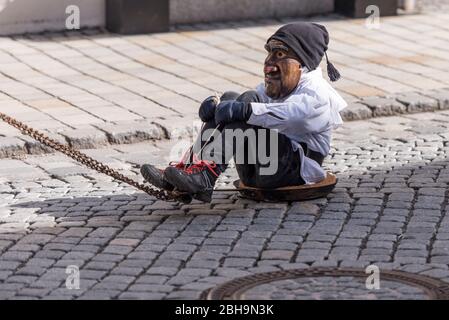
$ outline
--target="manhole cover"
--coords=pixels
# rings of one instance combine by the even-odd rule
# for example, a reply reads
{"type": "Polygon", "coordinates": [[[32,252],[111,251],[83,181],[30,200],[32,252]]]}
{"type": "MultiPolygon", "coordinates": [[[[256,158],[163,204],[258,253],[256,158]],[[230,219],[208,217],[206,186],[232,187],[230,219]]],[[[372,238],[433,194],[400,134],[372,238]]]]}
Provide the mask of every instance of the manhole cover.
{"type": "Polygon", "coordinates": [[[428,299],[449,299],[449,284],[434,278],[400,271],[380,271],[380,289],[366,289],[366,280],[369,275],[362,269],[311,268],[262,273],[235,279],[206,291],[202,295],[202,299],[213,300],[297,300],[311,299],[315,300],[340,299],[378,299],[382,300],[389,299],[417,299],[421,300],[428,299]]]}

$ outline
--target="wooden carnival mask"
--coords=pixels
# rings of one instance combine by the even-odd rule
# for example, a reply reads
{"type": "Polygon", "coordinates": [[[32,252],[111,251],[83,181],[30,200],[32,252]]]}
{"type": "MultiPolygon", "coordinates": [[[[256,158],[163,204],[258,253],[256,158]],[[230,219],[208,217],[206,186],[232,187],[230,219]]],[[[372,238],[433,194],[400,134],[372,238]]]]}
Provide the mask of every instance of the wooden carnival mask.
{"type": "Polygon", "coordinates": [[[264,64],[265,86],[265,91],[268,96],[273,99],[281,99],[289,95],[296,87],[301,77],[302,70],[301,69],[301,65],[297,56],[289,47],[282,42],[274,39],[268,42],[265,46],[268,54],[264,64]]]}

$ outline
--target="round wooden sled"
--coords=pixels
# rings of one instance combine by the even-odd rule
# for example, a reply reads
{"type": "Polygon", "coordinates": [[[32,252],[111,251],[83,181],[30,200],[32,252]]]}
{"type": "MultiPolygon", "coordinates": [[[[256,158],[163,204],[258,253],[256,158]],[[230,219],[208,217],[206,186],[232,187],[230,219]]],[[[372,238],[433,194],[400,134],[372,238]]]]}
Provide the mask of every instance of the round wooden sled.
{"type": "Polygon", "coordinates": [[[274,189],[265,189],[250,187],[245,185],[239,180],[234,181],[234,185],[237,189],[242,197],[259,201],[277,202],[288,201],[302,201],[325,197],[333,190],[338,180],[334,174],[328,172],[326,178],[320,182],[312,185],[303,185],[283,187],[274,189]]]}

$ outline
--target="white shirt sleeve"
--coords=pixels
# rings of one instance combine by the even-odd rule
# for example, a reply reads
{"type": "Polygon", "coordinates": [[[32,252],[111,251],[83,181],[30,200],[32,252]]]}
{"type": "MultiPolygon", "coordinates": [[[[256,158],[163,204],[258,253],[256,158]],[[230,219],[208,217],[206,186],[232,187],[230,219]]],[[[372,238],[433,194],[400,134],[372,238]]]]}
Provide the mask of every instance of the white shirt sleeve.
{"type": "Polygon", "coordinates": [[[287,135],[294,135],[310,133],[318,133],[329,129],[329,119],[330,113],[328,104],[317,98],[305,93],[293,96],[284,102],[268,103],[251,103],[252,110],[252,114],[247,123],[270,129],[276,129],[287,135]]]}

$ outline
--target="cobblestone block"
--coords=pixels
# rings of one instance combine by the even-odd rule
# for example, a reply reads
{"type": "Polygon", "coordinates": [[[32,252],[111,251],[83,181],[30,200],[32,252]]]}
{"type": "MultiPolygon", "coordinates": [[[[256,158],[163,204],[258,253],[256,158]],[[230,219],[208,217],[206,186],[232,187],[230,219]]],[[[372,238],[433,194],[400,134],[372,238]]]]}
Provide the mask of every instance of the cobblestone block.
{"type": "Polygon", "coordinates": [[[8,158],[14,156],[22,156],[26,154],[27,152],[26,146],[24,141],[18,138],[14,137],[4,137],[0,136],[0,158],[8,158]]]}
{"type": "Polygon", "coordinates": [[[277,260],[290,260],[293,256],[294,252],[293,251],[281,250],[265,250],[264,252],[263,250],[261,257],[262,259],[277,260]]]}
{"type": "Polygon", "coordinates": [[[74,129],[65,130],[59,133],[66,138],[69,145],[75,148],[80,149],[87,149],[96,148],[108,145],[108,140],[105,133],[93,127],[79,127],[74,129]]]}
{"type": "Polygon", "coordinates": [[[112,124],[100,124],[95,126],[105,133],[110,143],[119,144],[135,143],[137,142],[149,140],[158,140],[164,137],[165,133],[160,127],[155,125],[150,122],[139,121],[125,122],[123,121],[116,125],[112,124]]]}
{"type": "Polygon", "coordinates": [[[441,89],[437,90],[433,90],[425,92],[425,95],[437,100],[438,101],[438,105],[440,110],[445,110],[449,109],[449,90],[447,89],[441,89]]]}
{"type": "Polygon", "coordinates": [[[256,261],[256,259],[240,258],[226,258],[223,264],[224,267],[249,267],[253,266],[256,261]]]}
{"type": "Polygon", "coordinates": [[[434,111],[438,109],[438,100],[434,99],[421,95],[417,93],[407,93],[405,94],[401,94],[396,96],[397,101],[398,101],[406,106],[408,112],[417,112],[430,111],[434,111]]]}
{"type": "Polygon", "coordinates": [[[393,98],[377,97],[370,97],[362,99],[362,103],[368,106],[372,111],[374,117],[396,115],[405,113],[407,111],[405,105],[400,103],[393,98]]]}
{"type": "Polygon", "coordinates": [[[130,300],[160,300],[162,299],[167,295],[163,293],[145,292],[125,292],[119,295],[119,299],[130,300]]]}
{"type": "Polygon", "coordinates": [[[343,119],[347,121],[361,120],[371,118],[373,113],[367,106],[361,103],[357,102],[350,103],[344,110],[340,112],[340,113],[343,119]]]}

